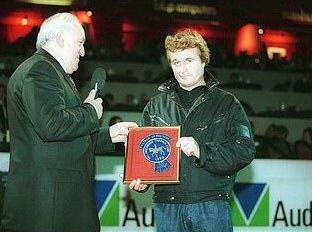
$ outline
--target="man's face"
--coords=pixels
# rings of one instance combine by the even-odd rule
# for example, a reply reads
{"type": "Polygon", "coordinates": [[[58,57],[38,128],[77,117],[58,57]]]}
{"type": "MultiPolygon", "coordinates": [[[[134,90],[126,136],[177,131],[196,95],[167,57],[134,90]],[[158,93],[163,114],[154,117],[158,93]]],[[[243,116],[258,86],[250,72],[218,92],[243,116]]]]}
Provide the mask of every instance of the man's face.
{"type": "Polygon", "coordinates": [[[82,58],[85,54],[84,45],[85,39],[85,35],[83,29],[78,26],[75,26],[71,31],[67,31],[62,35],[64,44],[62,49],[63,53],[62,61],[63,61],[66,68],[66,70],[68,74],[72,74],[74,72],[78,69],[79,62],[80,60],[80,55],[82,58]]]}
{"type": "Polygon", "coordinates": [[[202,63],[199,56],[199,52],[198,48],[189,48],[184,50],[175,52],[170,52],[168,53],[171,63],[171,65],[175,78],[179,83],[182,88],[189,91],[197,87],[205,84],[204,76],[204,71],[205,63],[202,63]]]}

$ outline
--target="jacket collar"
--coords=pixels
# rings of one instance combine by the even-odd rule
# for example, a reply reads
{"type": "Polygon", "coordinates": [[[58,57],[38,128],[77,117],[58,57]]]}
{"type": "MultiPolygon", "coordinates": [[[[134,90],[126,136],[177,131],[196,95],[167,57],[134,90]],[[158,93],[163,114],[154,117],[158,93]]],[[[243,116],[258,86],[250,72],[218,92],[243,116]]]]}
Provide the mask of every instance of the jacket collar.
{"type": "Polygon", "coordinates": [[[53,64],[55,68],[65,76],[67,76],[66,72],[65,71],[62,67],[60,63],[48,52],[45,50],[41,48],[39,48],[36,52],[35,54],[37,54],[45,57],[53,64]]]}
{"type": "Polygon", "coordinates": [[[62,76],[63,74],[63,76],[65,80],[69,85],[72,89],[76,96],[79,102],[81,103],[81,99],[78,91],[76,87],[74,82],[72,80],[70,76],[71,75],[68,75],[62,67],[60,63],[48,52],[45,50],[41,48],[39,48],[35,53],[35,54],[43,56],[47,58],[47,59],[62,76]]]}
{"type": "MultiPolygon", "coordinates": [[[[213,88],[219,84],[220,83],[206,68],[204,74],[205,80],[207,84],[206,85],[207,90],[213,88]]],[[[161,84],[158,88],[159,91],[162,92],[168,92],[172,90],[178,83],[174,77],[161,84]]]]}

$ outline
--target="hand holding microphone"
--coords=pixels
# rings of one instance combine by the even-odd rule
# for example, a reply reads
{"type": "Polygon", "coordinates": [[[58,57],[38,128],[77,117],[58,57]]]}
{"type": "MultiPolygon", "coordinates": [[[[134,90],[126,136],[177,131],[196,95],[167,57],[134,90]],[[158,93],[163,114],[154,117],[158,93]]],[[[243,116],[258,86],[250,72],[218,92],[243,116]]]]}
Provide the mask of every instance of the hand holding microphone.
{"type": "Polygon", "coordinates": [[[91,87],[92,89],[90,92],[88,96],[85,100],[84,103],[88,103],[92,105],[95,109],[97,113],[99,119],[102,117],[103,111],[102,101],[104,101],[100,98],[99,97],[100,91],[104,89],[104,87],[106,79],[106,74],[105,70],[101,68],[96,68],[92,75],[91,83],[91,87]]]}
{"type": "Polygon", "coordinates": [[[101,98],[95,98],[96,94],[96,91],[93,89],[92,89],[89,94],[87,98],[85,99],[84,103],[88,103],[92,105],[95,109],[99,120],[102,116],[103,112],[102,100],[103,101],[101,98]]]}
{"type": "Polygon", "coordinates": [[[91,82],[91,89],[95,89],[96,93],[95,94],[95,98],[98,98],[101,92],[104,88],[106,79],[106,73],[104,69],[102,68],[96,68],[92,75],[91,82]]]}

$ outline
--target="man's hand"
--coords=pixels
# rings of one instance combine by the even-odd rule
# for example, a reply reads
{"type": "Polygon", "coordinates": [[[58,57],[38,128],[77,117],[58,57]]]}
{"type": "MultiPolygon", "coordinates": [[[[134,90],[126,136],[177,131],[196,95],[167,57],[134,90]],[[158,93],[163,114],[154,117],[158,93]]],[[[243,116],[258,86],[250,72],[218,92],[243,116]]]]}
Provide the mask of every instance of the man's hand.
{"type": "Polygon", "coordinates": [[[198,144],[193,137],[182,137],[177,141],[176,146],[176,147],[180,147],[183,152],[188,156],[194,156],[198,158],[200,158],[199,144],[198,146],[198,144]]]}
{"type": "Polygon", "coordinates": [[[145,190],[148,186],[149,185],[143,184],[142,184],[140,179],[138,179],[131,181],[131,183],[129,184],[129,188],[137,191],[141,191],[145,190]]]}
{"type": "Polygon", "coordinates": [[[110,126],[109,131],[111,139],[113,143],[122,142],[126,143],[128,134],[129,132],[129,128],[134,128],[138,127],[137,123],[133,122],[120,122],[110,126]]]}
{"type": "Polygon", "coordinates": [[[100,98],[93,99],[95,98],[96,91],[93,89],[92,89],[89,94],[87,98],[85,99],[84,103],[88,103],[92,105],[95,109],[99,120],[102,117],[103,111],[102,101],[104,101],[100,98]]]}

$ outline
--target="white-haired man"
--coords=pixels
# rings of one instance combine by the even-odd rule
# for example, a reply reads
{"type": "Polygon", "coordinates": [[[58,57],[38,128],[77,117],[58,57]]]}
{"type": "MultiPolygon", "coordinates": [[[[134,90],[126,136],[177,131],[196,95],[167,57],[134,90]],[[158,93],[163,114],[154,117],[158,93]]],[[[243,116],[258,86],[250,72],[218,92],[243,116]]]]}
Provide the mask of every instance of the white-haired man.
{"type": "Polygon", "coordinates": [[[129,127],[137,127],[136,123],[122,122],[107,128],[100,128],[99,121],[103,111],[101,98],[95,98],[95,90],[91,91],[86,99],[82,101],[72,80],[69,75],[78,70],[79,60],[85,53],[84,49],[85,35],[83,28],[76,17],[69,13],[58,13],[45,20],[41,26],[37,40],[37,52],[17,68],[11,77],[8,84],[8,110],[11,140],[10,166],[7,183],[3,215],[1,223],[2,231],[11,232],[95,232],[100,230],[99,222],[93,189],[94,163],[94,155],[95,151],[113,150],[116,142],[125,142],[129,127]]]}

